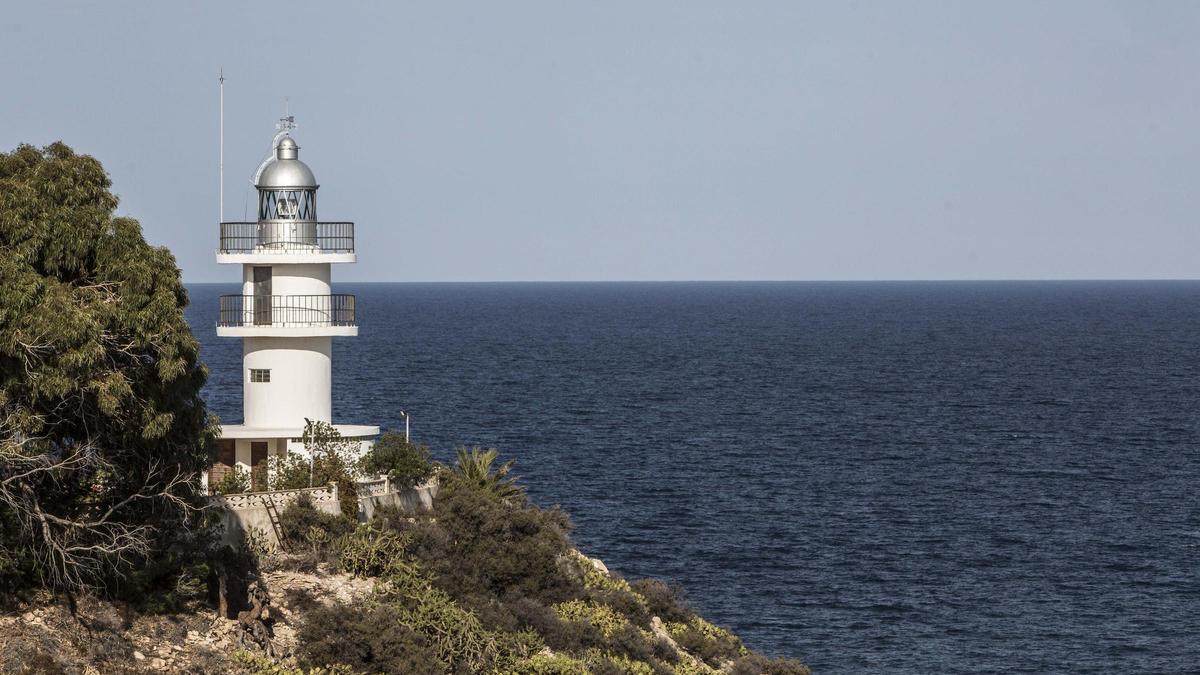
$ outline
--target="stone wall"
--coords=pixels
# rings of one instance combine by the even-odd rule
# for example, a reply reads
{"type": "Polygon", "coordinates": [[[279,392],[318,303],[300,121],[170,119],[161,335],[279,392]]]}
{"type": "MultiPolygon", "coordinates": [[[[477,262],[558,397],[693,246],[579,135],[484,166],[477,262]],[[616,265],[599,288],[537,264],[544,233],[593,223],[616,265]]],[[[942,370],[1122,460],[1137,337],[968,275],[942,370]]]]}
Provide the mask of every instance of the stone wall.
{"type": "Polygon", "coordinates": [[[434,480],[424,485],[406,489],[396,489],[386,477],[375,480],[360,481],[357,486],[359,506],[358,521],[363,522],[369,521],[377,509],[384,506],[394,506],[408,512],[426,511],[431,509],[439,487],[434,480]]]}
{"type": "MultiPolygon", "coordinates": [[[[277,548],[279,543],[267,510],[267,503],[271,502],[278,511],[282,512],[302,494],[307,494],[316,509],[333,514],[341,514],[337,485],[296,490],[210,496],[209,502],[222,510],[223,542],[236,546],[252,532],[270,548],[277,548]]],[[[384,506],[394,506],[409,512],[430,510],[438,489],[436,481],[415,488],[397,489],[385,477],[357,483],[358,505],[357,519],[361,522],[369,521],[377,509],[384,506]]]]}
{"type": "Polygon", "coordinates": [[[264,538],[268,546],[277,548],[279,543],[267,510],[267,503],[271,502],[278,511],[282,512],[302,494],[307,494],[316,509],[333,514],[341,514],[336,484],[329,486],[294,490],[211,496],[209,501],[222,510],[223,542],[235,546],[242,542],[251,531],[264,538]]]}

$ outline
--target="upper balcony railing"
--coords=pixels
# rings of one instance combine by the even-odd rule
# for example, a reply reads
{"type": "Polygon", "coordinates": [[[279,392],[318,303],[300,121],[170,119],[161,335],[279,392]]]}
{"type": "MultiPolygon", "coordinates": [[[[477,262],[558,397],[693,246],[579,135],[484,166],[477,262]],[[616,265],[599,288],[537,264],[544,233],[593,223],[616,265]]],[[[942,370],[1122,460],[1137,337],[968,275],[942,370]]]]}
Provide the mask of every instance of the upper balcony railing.
{"type": "Polygon", "coordinates": [[[314,253],[355,253],[354,224],[350,222],[315,222],[277,220],[264,222],[220,222],[220,253],[230,254],[243,253],[282,253],[289,254],[309,252],[314,253]]]}
{"type": "Polygon", "coordinates": [[[328,295],[224,295],[219,298],[219,327],[310,327],[355,326],[355,296],[350,294],[332,294],[328,295]]]}

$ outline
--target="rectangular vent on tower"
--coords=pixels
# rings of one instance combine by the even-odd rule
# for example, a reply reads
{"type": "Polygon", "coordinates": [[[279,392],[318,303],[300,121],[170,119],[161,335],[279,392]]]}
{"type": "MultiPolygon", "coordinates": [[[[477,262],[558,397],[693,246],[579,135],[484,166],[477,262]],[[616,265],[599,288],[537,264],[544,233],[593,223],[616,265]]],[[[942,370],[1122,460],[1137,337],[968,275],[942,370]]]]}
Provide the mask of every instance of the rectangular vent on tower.
{"type": "Polygon", "coordinates": [[[270,369],[250,369],[250,382],[255,383],[270,383],[270,369]]]}

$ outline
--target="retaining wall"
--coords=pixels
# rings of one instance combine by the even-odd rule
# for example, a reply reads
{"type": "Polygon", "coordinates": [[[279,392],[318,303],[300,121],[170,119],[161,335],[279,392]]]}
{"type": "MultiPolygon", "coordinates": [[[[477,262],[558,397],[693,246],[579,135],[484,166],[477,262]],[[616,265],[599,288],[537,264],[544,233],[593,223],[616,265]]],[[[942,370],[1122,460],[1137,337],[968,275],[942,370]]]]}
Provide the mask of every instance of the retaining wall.
{"type": "Polygon", "coordinates": [[[432,509],[433,501],[439,488],[435,481],[431,481],[425,485],[406,489],[396,489],[385,477],[375,480],[358,482],[357,489],[359,506],[358,521],[363,522],[369,521],[377,509],[384,506],[394,506],[408,512],[414,512],[432,509]]]}
{"type": "MultiPolygon", "coordinates": [[[[280,513],[303,494],[307,493],[315,508],[321,511],[337,515],[341,514],[337,485],[294,490],[209,496],[210,503],[221,509],[223,531],[222,542],[238,547],[251,531],[263,538],[268,548],[277,548],[279,543],[267,510],[267,503],[271,502],[280,513]]],[[[394,506],[409,512],[430,510],[438,489],[436,482],[414,488],[396,490],[385,477],[373,480],[361,481],[356,485],[358,504],[357,519],[361,522],[368,522],[377,509],[383,506],[394,506]]]]}
{"type": "Polygon", "coordinates": [[[223,530],[222,543],[238,546],[251,530],[256,530],[260,536],[264,536],[269,547],[278,547],[279,543],[267,511],[267,502],[272,502],[280,513],[303,494],[307,494],[316,509],[333,514],[341,514],[336,484],[328,486],[295,490],[251,493],[231,495],[217,495],[209,497],[210,503],[221,508],[223,530]]]}

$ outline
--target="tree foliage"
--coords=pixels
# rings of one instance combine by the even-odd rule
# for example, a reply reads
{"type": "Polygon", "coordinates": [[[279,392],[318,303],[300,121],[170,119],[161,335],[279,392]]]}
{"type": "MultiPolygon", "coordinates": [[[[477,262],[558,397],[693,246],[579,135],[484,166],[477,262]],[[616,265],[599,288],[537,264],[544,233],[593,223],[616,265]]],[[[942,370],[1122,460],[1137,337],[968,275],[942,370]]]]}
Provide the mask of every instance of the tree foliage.
{"type": "Polygon", "coordinates": [[[58,142],[41,149],[25,145],[0,157],[0,520],[15,524],[0,533],[1,558],[23,558],[47,585],[70,589],[105,584],[166,544],[166,539],[191,528],[197,489],[195,478],[204,465],[213,427],[199,392],[207,376],[183,313],[188,300],[174,258],[167,249],[147,244],[136,219],[114,215],[118,200],[100,163],[58,142]]]}
{"type": "Polygon", "coordinates": [[[339,500],[343,515],[353,521],[357,517],[358,505],[355,481],[360,474],[357,450],[359,443],[356,439],[345,439],[334,426],[326,422],[307,420],[302,438],[306,453],[293,453],[269,458],[271,480],[269,490],[292,490],[337,484],[339,492],[339,500]]]}
{"type": "Polygon", "coordinates": [[[230,495],[246,493],[250,491],[251,487],[251,475],[239,465],[235,465],[217,482],[210,484],[209,489],[210,494],[230,495]]]}
{"type": "Polygon", "coordinates": [[[425,446],[412,443],[401,434],[394,432],[387,432],[380,437],[363,459],[361,465],[363,472],[369,475],[387,475],[393,484],[402,489],[415,487],[427,481],[434,474],[434,466],[430,458],[429,449],[425,446]]]}

